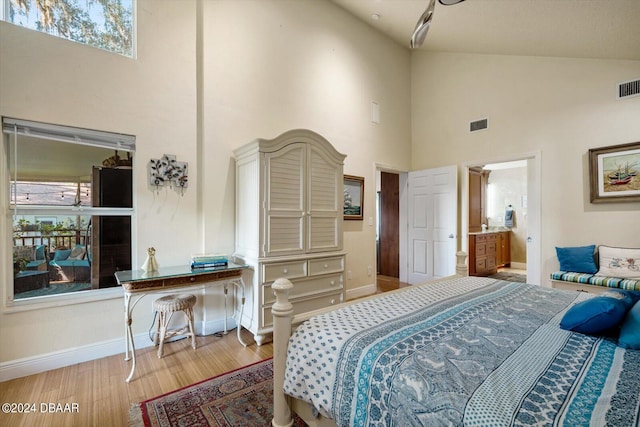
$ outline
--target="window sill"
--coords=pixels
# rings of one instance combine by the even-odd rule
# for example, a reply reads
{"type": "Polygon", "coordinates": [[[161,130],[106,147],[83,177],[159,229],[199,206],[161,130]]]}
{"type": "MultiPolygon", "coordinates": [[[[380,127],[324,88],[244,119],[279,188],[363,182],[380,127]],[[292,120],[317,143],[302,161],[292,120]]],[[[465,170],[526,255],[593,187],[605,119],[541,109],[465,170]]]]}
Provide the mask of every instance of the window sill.
{"type": "Polygon", "coordinates": [[[6,301],[2,309],[2,314],[8,314],[66,306],[119,298],[123,298],[123,289],[120,287],[115,287],[99,290],[89,290],[70,293],[13,300],[6,301]]]}

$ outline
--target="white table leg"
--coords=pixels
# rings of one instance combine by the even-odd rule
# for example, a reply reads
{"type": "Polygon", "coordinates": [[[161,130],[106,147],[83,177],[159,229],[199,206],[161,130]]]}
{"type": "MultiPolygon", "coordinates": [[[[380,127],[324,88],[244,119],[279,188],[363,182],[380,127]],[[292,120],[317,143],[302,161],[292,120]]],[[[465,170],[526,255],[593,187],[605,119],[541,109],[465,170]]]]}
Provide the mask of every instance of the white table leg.
{"type": "Polygon", "coordinates": [[[125,381],[129,383],[133,377],[136,366],[136,360],[135,345],[132,330],[132,312],[136,304],[141,300],[144,295],[142,295],[131,305],[131,294],[125,293],[124,297],[125,307],[125,338],[126,342],[125,357],[125,361],[132,360],[132,364],[130,372],[125,381]],[[129,355],[129,349],[130,353],[131,357],[129,355]]]}
{"type": "Polygon", "coordinates": [[[125,316],[126,338],[126,345],[125,360],[132,360],[132,364],[130,372],[128,377],[124,380],[128,383],[130,382],[133,376],[136,366],[135,345],[132,332],[132,319],[131,312],[133,308],[130,303],[131,295],[125,292],[125,316]],[[129,356],[129,348],[131,351],[131,359],[129,356]]]}
{"type": "Polygon", "coordinates": [[[130,307],[130,303],[131,295],[125,292],[124,297],[125,333],[125,361],[130,360],[129,352],[130,348],[130,335],[131,327],[130,329],[131,322],[130,307]]]}
{"type": "Polygon", "coordinates": [[[244,283],[241,277],[238,281],[231,282],[240,290],[241,294],[241,308],[239,316],[237,320],[237,338],[240,343],[245,347],[247,347],[247,345],[243,340],[241,336],[241,327],[242,329],[241,321],[242,321],[245,302],[244,283]]]}
{"type": "Polygon", "coordinates": [[[222,334],[227,335],[228,331],[227,318],[228,313],[227,306],[228,285],[225,281],[223,286],[224,292],[224,321],[223,319],[224,325],[224,330],[222,334]]]}

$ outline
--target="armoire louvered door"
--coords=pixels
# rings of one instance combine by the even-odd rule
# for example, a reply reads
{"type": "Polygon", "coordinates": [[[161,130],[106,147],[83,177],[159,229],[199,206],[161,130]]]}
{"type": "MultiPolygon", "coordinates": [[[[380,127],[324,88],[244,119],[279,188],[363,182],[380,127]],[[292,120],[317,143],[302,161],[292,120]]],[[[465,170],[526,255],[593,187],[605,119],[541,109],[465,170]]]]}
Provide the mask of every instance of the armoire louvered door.
{"type": "Polygon", "coordinates": [[[307,198],[307,219],[308,223],[307,252],[312,253],[339,250],[342,246],[342,233],[341,229],[343,202],[342,197],[343,179],[342,168],[336,168],[335,163],[322,152],[314,146],[308,146],[309,153],[308,168],[309,192],[307,198]]]}
{"type": "Polygon", "coordinates": [[[331,159],[326,158],[321,151],[311,145],[303,143],[293,143],[276,152],[266,153],[264,157],[267,189],[265,199],[266,236],[263,256],[277,256],[338,250],[340,246],[339,226],[338,222],[342,214],[338,188],[341,183],[342,175],[331,159]]]}
{"type": "Polygon", "coordinates": [[[264,170],[266,175],[265,214],[266,237],[264,241],[264,251],[263,256],[273,256],[299,254],[306,252],[305,224],[306,210],[306,171],[307,145],[302,143],[293,143],[276,152],[264,154],[264,170]]]}

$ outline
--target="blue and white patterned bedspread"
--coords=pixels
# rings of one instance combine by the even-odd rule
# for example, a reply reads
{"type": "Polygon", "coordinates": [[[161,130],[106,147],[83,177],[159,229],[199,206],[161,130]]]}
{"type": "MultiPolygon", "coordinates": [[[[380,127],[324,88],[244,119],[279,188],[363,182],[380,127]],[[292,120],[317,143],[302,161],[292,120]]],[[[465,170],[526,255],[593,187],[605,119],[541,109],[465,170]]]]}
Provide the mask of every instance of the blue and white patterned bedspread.
{"type": "Polygon", "coordinates": [[[583,426],[591,425],[638,426],[640,395],[640,352],[621,349],[613,341],[569,332],[559,328],[559,320],[571,304],[592,296],[524,284],[474,277],[465,277],[416,287],[358,303],[311,319],[300,326],[292,336],[289,345],[285,382],[285,393],[310,403],[323,415],[331,418],[340,426],[433,426],[456,425],[474,426],[547,425],[583,426]]]}

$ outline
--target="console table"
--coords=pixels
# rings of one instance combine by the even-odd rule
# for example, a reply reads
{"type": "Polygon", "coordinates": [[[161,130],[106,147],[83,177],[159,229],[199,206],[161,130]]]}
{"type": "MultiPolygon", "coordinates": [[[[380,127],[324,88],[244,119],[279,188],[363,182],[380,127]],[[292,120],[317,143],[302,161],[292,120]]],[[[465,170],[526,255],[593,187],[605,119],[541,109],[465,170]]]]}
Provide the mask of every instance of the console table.
{"type": "Polygon", "coordinates": [[[188,266],[162,267],[158,271],[148,272],[141,270],[127,270],[115,272],[116,281],[123,287],[124,293],[125,323],[125,360],[132,360],[132,365],[130,373],[125,382],[132,380],[136,365],[135,347],[132,330],[132,316],[133,310],[137,304],[145,295],[155,293],[168,293],[193,289],[200,289],[210,286],[224,286],[224,305],[225,309],[224,326],[224,333],[227,334],[227,302],[228,284],[236,287],[241,294],[241,309],[237,325],[237,339],[244,347],[248,345],[241,339],[241,322],[245,301],[245,291],[242,276],[243,271],[249,266],[230,263],[227,266],[203,269],[192,269],[188,266]],[[139,295],[132,304],[131,299],[134,294],[139,295]]]}

